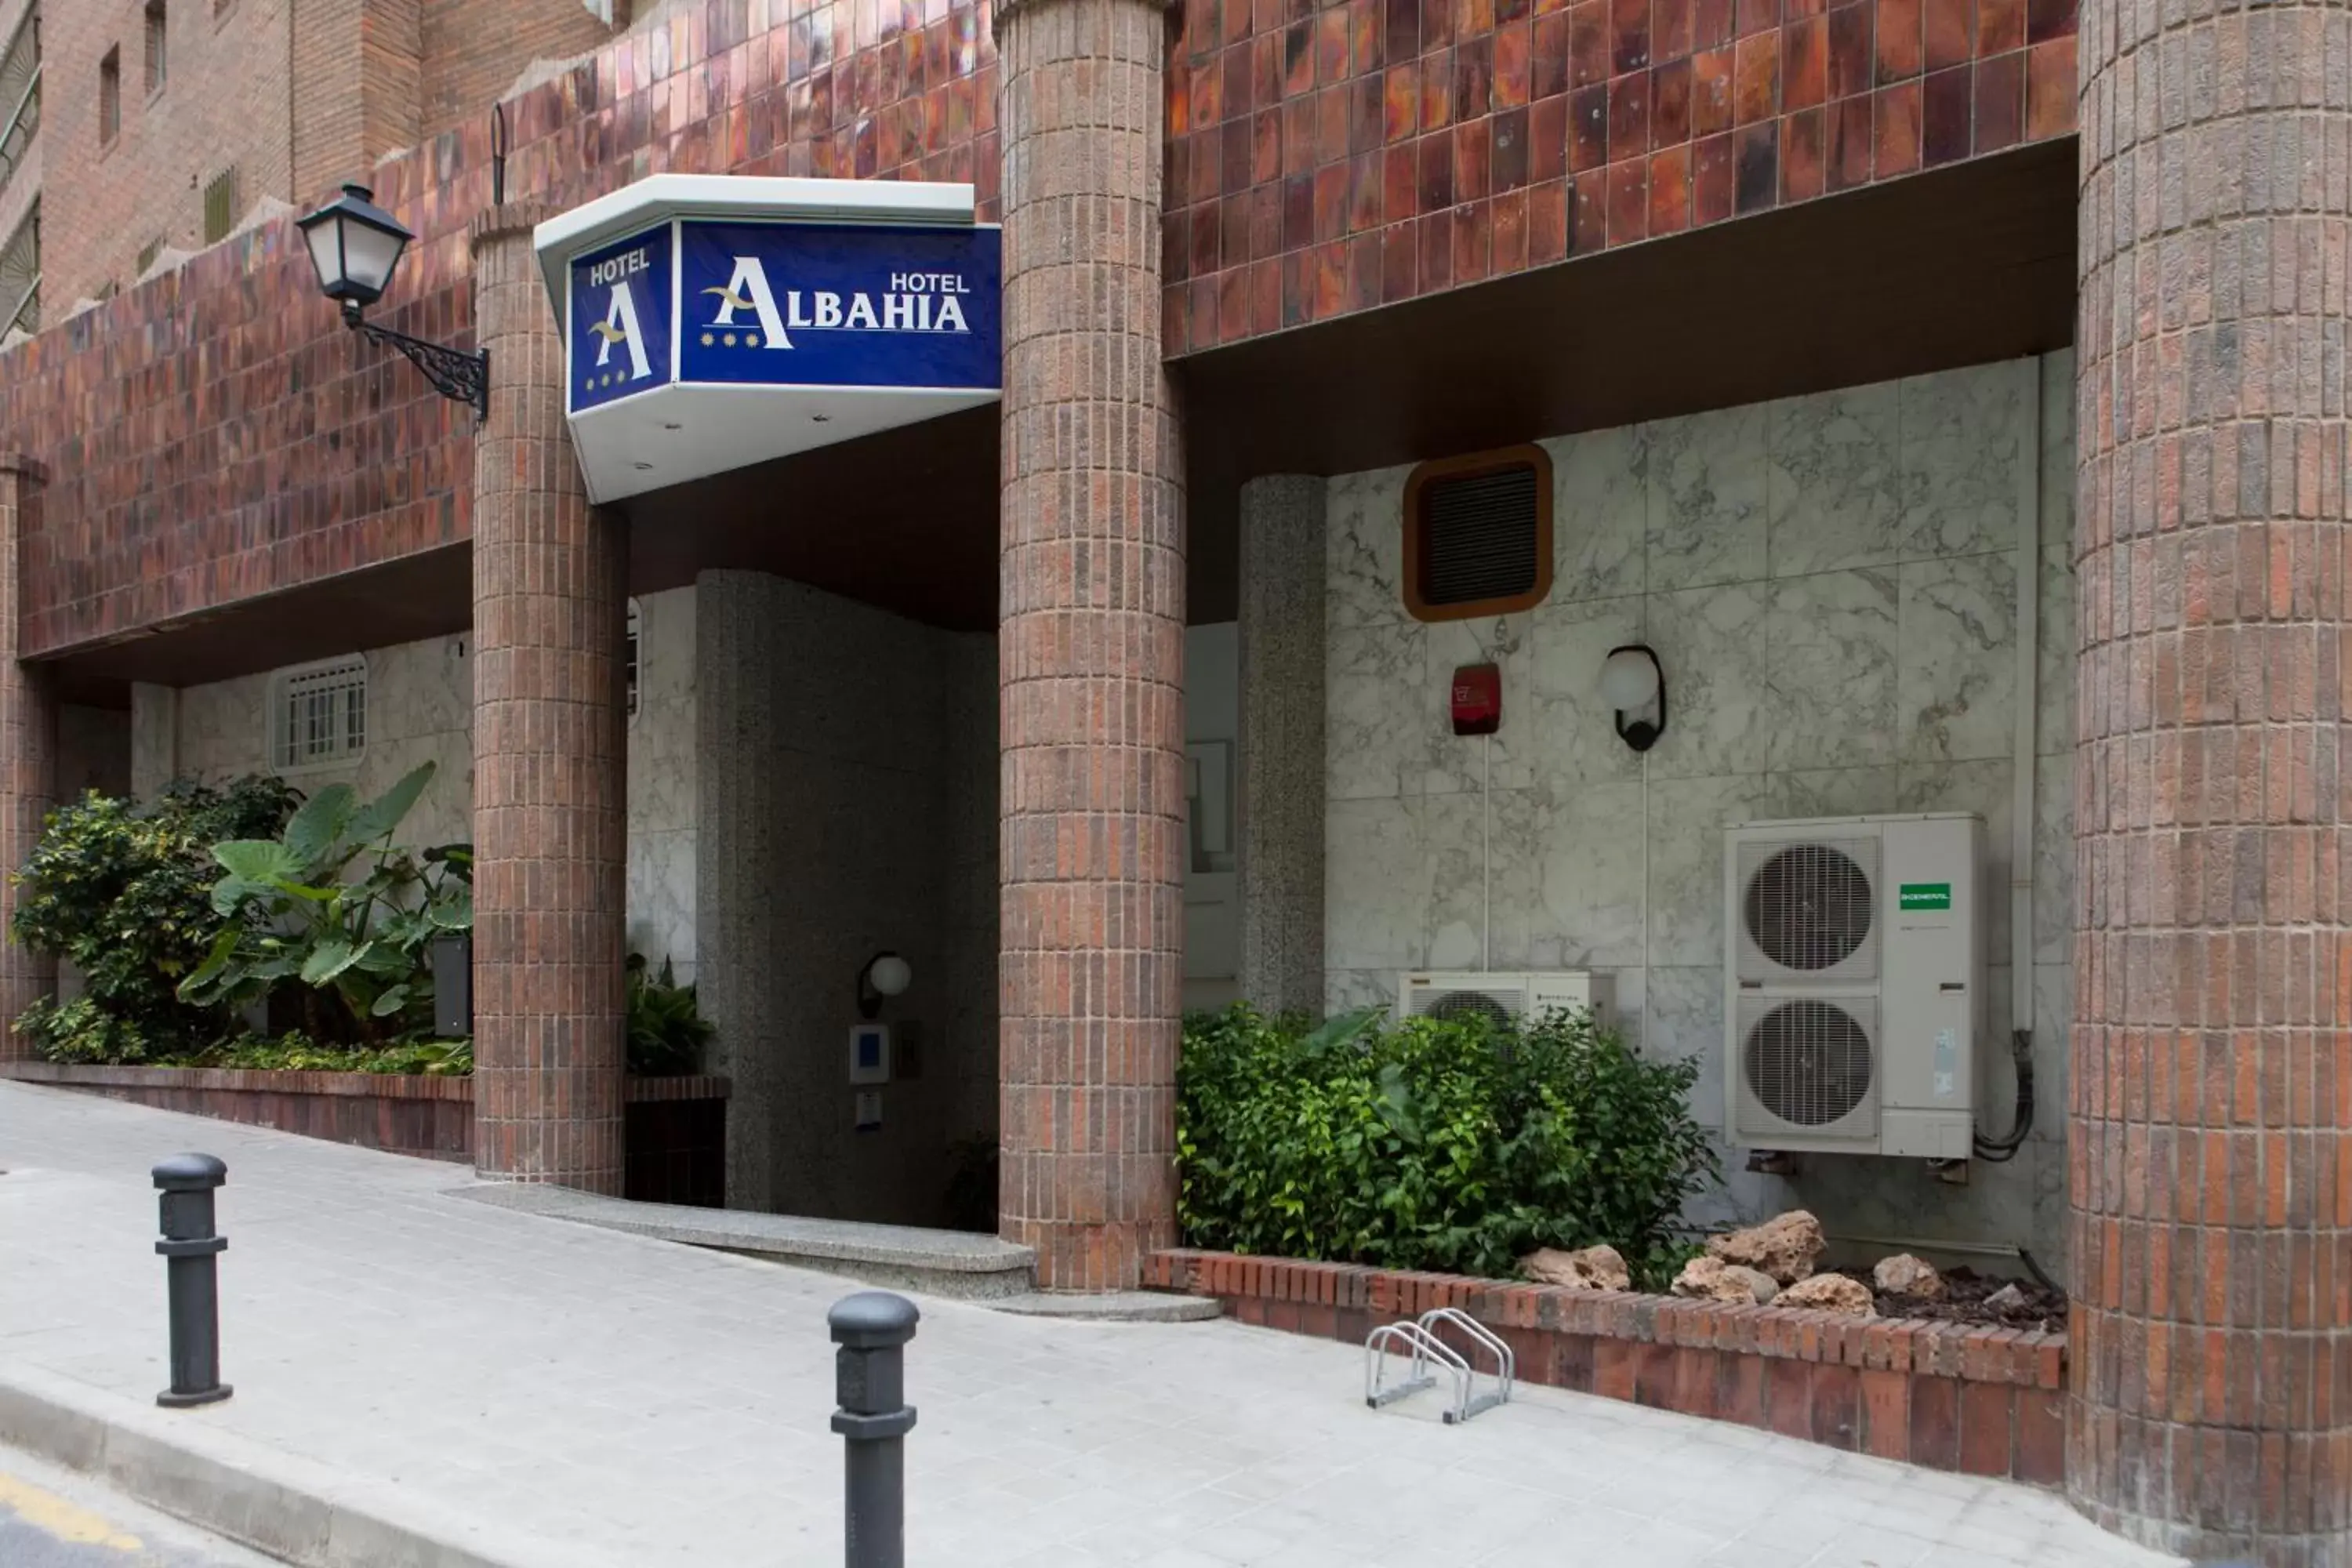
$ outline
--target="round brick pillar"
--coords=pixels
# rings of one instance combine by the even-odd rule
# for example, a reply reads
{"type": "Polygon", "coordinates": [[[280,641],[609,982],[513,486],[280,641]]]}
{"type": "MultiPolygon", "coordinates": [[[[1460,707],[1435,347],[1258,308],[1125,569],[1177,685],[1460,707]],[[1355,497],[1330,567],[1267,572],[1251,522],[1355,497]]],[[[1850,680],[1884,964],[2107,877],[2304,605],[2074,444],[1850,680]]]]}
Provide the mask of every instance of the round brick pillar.
{"type": "Polygon", "coordinates": [[[30,1057],[30,1045],[17,1037],[13,1021],[34,1001],[55,993],[58,971],[54,958],[26,950],[7,935],[17,899],[12,876],[30,859],[55,797],[55,709],[46,671],[17,662],[20,619],[20,566],[24,509],[41,475],[31,459],[0,451],[0,1061],[30,1057]]]}
{"type": "Polygon", "coordinates": [[[486,1177],[551,1183],[614,1194],[623,1188],[625,530],[588,505],[564,419],[563,347],[532,252],[532,228],[552,210],[520,203],[485,215],[472,229],[478,340],[490,353],[489,413],[477,438],[472,552],[474,621],[476,1164],[486,1177]]]}
{"type": "Polygon", "coordinates": [[[1010,0],[996,11],[1003,150],[1004,391],[1002,410],[1002,873],[1001,1232],[1036,1249],[1042,1287],[1100,1291],[1134,1286],[1143,1254],[1174,1238],[1173,1088],[1181,1006],[1182,931],[1184,536],[1178,421],[1161,353],[1160,235],[1166,15],[1154,0],[1010,0]]]}
{"type": "Polygon", "coordinates": [[[2247,7],[2089,5],[2081,10],[2081,276],[2078,378],[2080,625],[2076,781],[2077,936],[2068,1110],[2073,1244],[2067,1486],[2078,1507],[2127,1537],[2193,1557],[2308,1568],[2352,1563],[2352,890],[2339,729],[2352,673],[2347,610],[2346,257],[2352,252],[2345,11],[2339,4],[2247,7]]]}

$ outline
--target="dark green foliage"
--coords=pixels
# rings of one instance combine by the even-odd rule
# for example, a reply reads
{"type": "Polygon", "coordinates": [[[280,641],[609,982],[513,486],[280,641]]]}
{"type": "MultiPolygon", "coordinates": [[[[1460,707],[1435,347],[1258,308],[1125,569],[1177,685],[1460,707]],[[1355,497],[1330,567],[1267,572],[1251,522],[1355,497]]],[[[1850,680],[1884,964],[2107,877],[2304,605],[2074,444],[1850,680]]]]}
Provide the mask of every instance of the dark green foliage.
{"type": "Polygon", "coordinates": [[[174,988],[201,963],[221,923],[210,899],[217,869],[210,851],[219,839],[277,833],[301,801],[299,794],[275,778],[257,774],[221,789],[176,783],[146,808],[93,792],[49,815],[32,858],[17,871],[18,900],[12,928],[16,941],[70,962],[83,977],[83,994],[69,1004],[37,1003],[18,1024],[50,1059],[79,1062],[137,1062],[210,1045],[230,1027],[227,1009],[183,1000],[174,988]]]}
{"type": "Polygon", "coordinates": [[[1240,1007],[1188,1022],[1179,1071],[1180,1222],[1189,1246],[1496,1277],[1515,1275],[1518,1258],[1536,1247],[1616,1246],[1641,1282],[1657,1284],[1679,1252],[1670,1235],[1685,1201],[1718,1173],[1711,1143],[1687,1110],[1695,1063],[1646,1061],[1583,1014],[1557,1015],[1514,1028],[1477,1019],[1417,1020],[1391,1028],[1370,1012],[1333,1020],[1309,1032],[1240,1007]]]}
{"type": "Polygon", "coordinates": [[[632,952],[627,958],[627,1069],[635,1075],[659,1076],[688,1074],[699,1070],[702,1047],[715,1031],[712,1026],[698,1016],[695,986],[676,984],[673,967],[667,958],[656,978],[648,978],[645,956],[632,952]]]}

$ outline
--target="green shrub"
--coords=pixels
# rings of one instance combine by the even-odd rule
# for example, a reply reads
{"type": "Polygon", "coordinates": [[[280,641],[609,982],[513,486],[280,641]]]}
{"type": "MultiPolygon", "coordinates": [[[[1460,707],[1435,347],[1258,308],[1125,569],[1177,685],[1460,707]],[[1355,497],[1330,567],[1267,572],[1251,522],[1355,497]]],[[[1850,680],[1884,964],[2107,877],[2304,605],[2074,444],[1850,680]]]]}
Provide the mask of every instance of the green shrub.
{"type": "Polygon", "coordinates": [[[18,893],[11,932],[26,947],[69,961],[83,977],[83,994],[64,1005],[43,1001],[17,1021],[46,1058],[70,1062],[135,1062],[209,1045],[233,1027],[229,1008],[184,1001],[174,993],[179,980],[198,966],[224,922],[209,897],[217,870],[210,848],[219,838],[276,833],[300,802],[300,795],[273,777],[254,774],[219,790],[187,783],[174,784],[147,808],[94,792],[49,814],[32,858],[16,873],[18,893]]]}
{"type": "Polygon", "coordinates": [[[1180,1222],[1189,1245],[1226,1250],[1499,1277],[1514,1275],[1518,1257],[1536,1247],[1616,1246],[1640,1279],[1656,1283],[1677,1252],[1670,1233],[1686,1199],[1717,1174],[1711,1143],[1687,1110],[1696,1063],[1646,1061],[1584,1014],[1558,1015],[1520,1026],[1421,1018],[1392,1028],[1370,1013],[1334,1020],[1310,1032],[1241,1007],[1188,1022],[1179,1072],[1180,1222]]]}
{"type": "Polygon", "coordinates": [[[671,963],[666,959],[657,977],[649,978],[645,956],[631,952],[626,961],[626,1066],[630,1073],[647,1076],[666,1076],[692,1073],[699,1069],[702,1047],[715,1030],[698,1015],[695,986],[677,984],[671,963]]]}

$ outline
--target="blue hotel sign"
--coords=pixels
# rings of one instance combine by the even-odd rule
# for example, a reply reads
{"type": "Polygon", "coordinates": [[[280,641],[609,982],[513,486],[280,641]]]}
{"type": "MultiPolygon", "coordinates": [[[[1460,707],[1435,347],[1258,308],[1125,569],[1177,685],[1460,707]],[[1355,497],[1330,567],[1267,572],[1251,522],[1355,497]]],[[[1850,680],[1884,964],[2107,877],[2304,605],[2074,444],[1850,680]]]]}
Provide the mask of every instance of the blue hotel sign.
{"type": "Polygon", "coordinates": [[[730,221],[681,218],[600,247],[569,264],[570,409],[575,414],[665,385],[734,385],[993,393],[1001,387],[1001,237],[994,227],[730,221]]]}

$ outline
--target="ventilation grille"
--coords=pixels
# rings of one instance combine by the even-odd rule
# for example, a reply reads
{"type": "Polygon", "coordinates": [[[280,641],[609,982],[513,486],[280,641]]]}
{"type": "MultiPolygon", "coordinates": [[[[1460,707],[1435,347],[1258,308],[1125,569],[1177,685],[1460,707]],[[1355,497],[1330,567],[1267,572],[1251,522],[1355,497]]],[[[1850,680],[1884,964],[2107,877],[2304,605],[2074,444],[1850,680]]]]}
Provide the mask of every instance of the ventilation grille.
{"type": "Polygon", "coordinates": [[[1768,1140],[1794,1133],[1810,1140],[1874,1141],[1877,1133],[1879,1030],[1877,1000],[1868,996],[1779,997],[1743,996],[1738,999],[1738,1131],[1746,1136],[1768,1140]]]}
{"type": "Polygon", "coordinates": [[[1880,845],[1876,837],[1785,841],[1745,840],[1738,843],[1738,978],[1744,983],[1871,980],[1878,973],[1877,890],[1880,845]]]}
{"type": "Polygon", "coordinates": [[[1422,524],[1421,599],[1429,605],[1454,605],[1523,596],[1538,590],[1539,579],[1539,478],[1532,466],[1517,466],[1488,473],[1429,480],[1421,489],[1422,524]]]}
{"type": "Polygon", "coordinates": [[[205,186],[204,193],[204,238],[207,247],[228,237],[236,218],[238,171],[233,166],[216,174],[205,186]]]}
{"type": "Polygon", "coordinates": [[[1528,1000],[1523,987],[1500,986],[1480,989],[1442,989],[1433,986],[1417,988],[1409,1000],[1411,1016],[1446,1019],[1484,1016],[1496,1023],[1504,1023],[1524,1016],[1528,1000]]]}
{"type": "Polygon", "coordinates": [[[366,731],[366,663],[362,657],[282,676],[273,708],[272,759],[279,770],[330,764],[355,757],[364,749],[366,731]]]}

